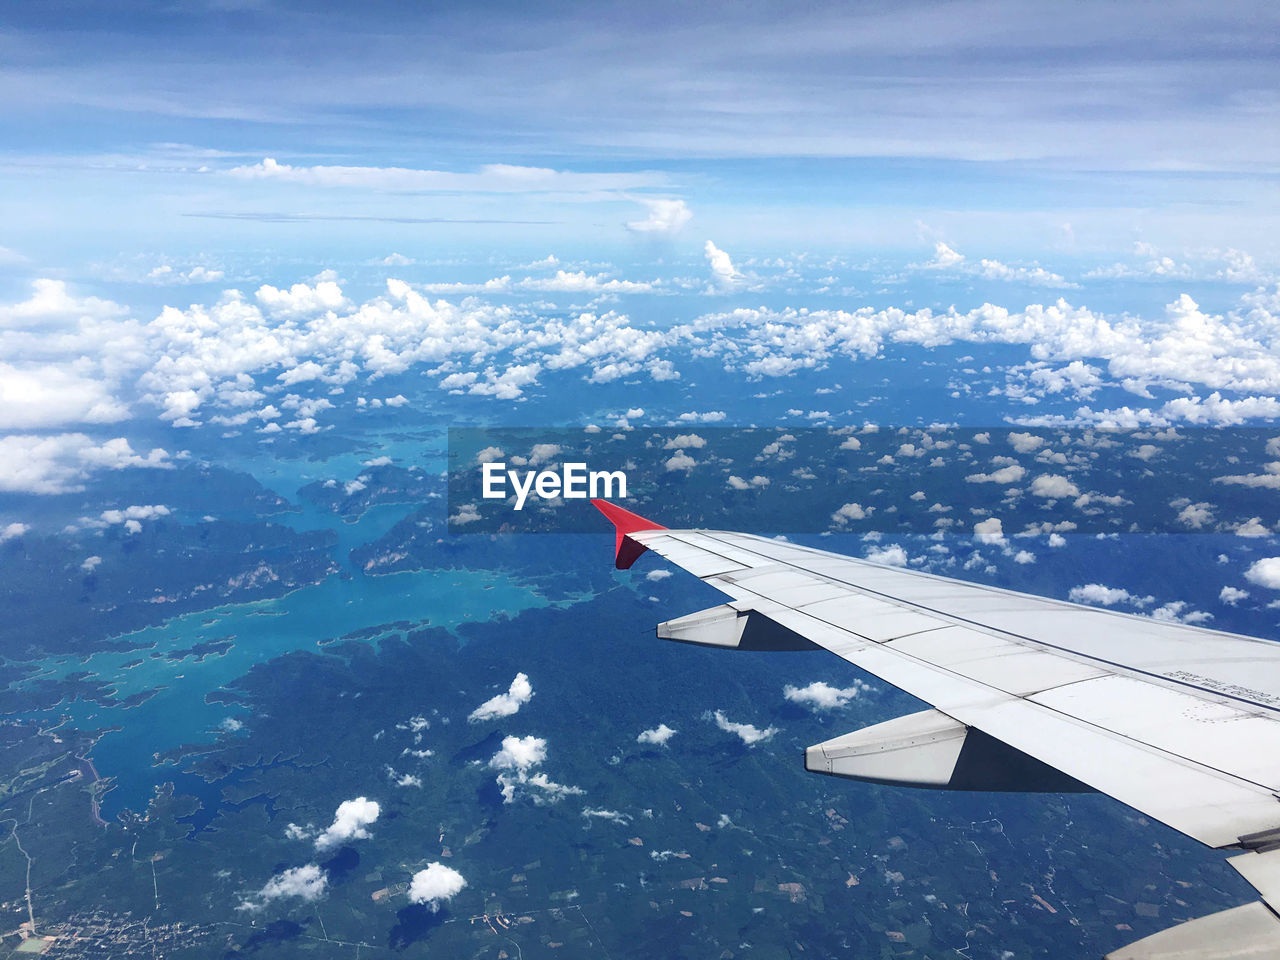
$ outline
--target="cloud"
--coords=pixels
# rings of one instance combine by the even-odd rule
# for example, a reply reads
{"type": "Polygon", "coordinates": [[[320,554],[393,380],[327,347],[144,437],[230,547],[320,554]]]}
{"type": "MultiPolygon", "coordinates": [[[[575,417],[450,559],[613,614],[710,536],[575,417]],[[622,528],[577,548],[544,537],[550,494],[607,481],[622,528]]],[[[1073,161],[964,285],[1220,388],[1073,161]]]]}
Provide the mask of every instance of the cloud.
{"type": "Polygon", "coordinates": [[[642,744],[649,745],[665,746],[669,740],[678,731],[661,722],[658,727],[642,731],[637,737],[637,742],[642,744]]]}
{"type": "Polygon", "coordinates": [[[1271,557],[1257,560],[1245,571],[1245,578],[1256,585],[1269,589],[1280,590],[1280,557],[1271,557]]]}
{"type": "Polygon", "coordinates": [[[260,910],[273,900],[286,897],[294,897],[309,902],[317,901],[325,895],[328,887],[328,876],[317,864],[308,864],[303,866],[287,869],[273,877],[256,893],[257,901],[247,900],[240,905],[241,910],[260,910]]]}
{"type": "Polygon", "coordinates": [[[828,710],[845,707],[863,690],[867,689],[866,685],[857,682],[846,688],[836,688],[822,681],[816,681],[804,687],[784,686],[783,691],[785,699],[791,702],[804,705],[814,710],[828,710]]]}
{"type": "Polygon", "coordinates": [[[315,847],[319,850],[327,850],[351,840],[366,839],[370,836],[367,827],[378,820],[380,813],[380,807],[378,803],[362,796],[341,803],[335,813],[333,823],[315,839],[315,847]]]}
{"type": "Polygon", "coordinates": [[[631,822],[632,816],[613,810],[587,807],[582,810],[581,814],[584,818],[605,820],[620,825],[625,825],[631,822]]]}
{"type": "Polygon", "coordinates": [[[904,548],[896,544],[892,544],[884,547],[874,547],[866,553],[865,558],[870,562],[899,567],[905,567],[908,562],[908,556],[904,548]]]}
{"type": "Polygon", "coordinates": [[[159,448],[152,449],[146,456],[135,453],[127,440],[122,437],[100,443],[82,433],[49,435],[19,435],[0,437],[0,491],[42,494],[56,494],[83,490],[83,481],[98,470],[118,470],[132,467],[165,469],[173,466],[166,451],[159,448]]]}
{"type": "Polygon", "coordinates": [[[672,576],[672,572],[664,569],[655,569],[647,573],[645,577],[646,581],[655,582],[664,580],[672,576]]]}
{"type": "Polygon", "coordinates": [[[433,913],[439,910],[440,905],[452,899],[468,885],[466,879],[457,870],[438,862],[432,862],[424,869],[414,874],[409,885],[408,898],[411,903],[427,905],[433,913]]]}
{"type": "Polygon", "coordinates": [[[12,522],[0,528],[0,543],[23,536],[26,533],[31,529],[29,525],[19,522],[12,522]]]}
{"type": "Polygon", "coordinates": [[[1149,602],[1150,598],[1136,598],[1128,591],[1122,588],[1114,588],[1095,583],[1074,587],[1069,592],[1069,599],[1073,602],[1109,607],[1121,603],[1134,603],[1140,606],[1149,602]]]}
{"type": "Polygon", "coordinates": [[[1080,492],[1076,485],[1067,478],[1063,476],[1052,474],[1043,474],[1035,477],[1032,481],[1030,489],[1034,496],[1045,498],[1062,498],[1079,496],[1080,492]]]}
{"type": "Polygon", "coordinates": [[[626,224],[627,229],[635,233],[664,237],[676,235],[694,216],[682,199],[655,199],[641,198],[640,201],[648,208],[648,216],[643,220],[631,221],[626,224]]]}
{"type": "Polygon", "coordinates": [[[547,743],[545,739],[530,735],[522,738],[513,736],[504,737],[499,750],[487,763],[490,768],[502,770],[513,770],[523,773],[540,764],[545,760],[547,743]]]}
{"type": "Polygon", "coordinates": [[[264,158],[261,162],[227,169],[225,175],[244,181],[277,181],[320,187],[398,191],[512,193],[541,192],[577,192],[607,190],[622,190],[665,185],[665,175],[648,172],[628,173],[577,173],[544,168],[498,164],[484,165],[472,174],[413,168],[327,165],[295,166],[279,162],[273,158],[264,158]]]}
{"type": "Polygon", "coordinates": [[[510,736],[503,739],[501,747],[488,762],[489,768],[504,771],[495,778],[505,803],[513,803],[521,788],[527,790],[536,804],[555,803],[567,796],[584,794],[583,790],[575,786],[560,784],[553,781],[544,773],[531,772],[545,760],[547,753],[547,743],[545,739],[530,735],[523,738],[510,736]]]}
{"type": "Polygon", "coordinates": [[[696,434],[680,434],[667,440],[662,448],[666,450],[689,449],[703,449],[706,445],[706,440],[702,437],[696,434]]]}
{"type": "Polygon", "coordinates": [[[764,488],[769,486],[771,482],[769,478],[761,475],[754,475],[748,480],[742,478],[735,475],[729,475],[726,479],[726,485],[734,490],[741,491],[764,488]]]}
{"type": "Polygon", "coordinates": [[[751,724],[734,722],[727,719],[723,711],[717,710],[712,716],[717,726],[723,731],[738,736],[745,745],[751,746],[770,739],[779,731],[772,726],[762,730],[751,724]]]}
{"type": "Polygon", "coordinates": [[[474,710],[468,717],[469,722],[479,722],[501,717],[511,716],[517,713],[522,705],[530,701],[534,693],[528,677],[525,673],[519,672],[511,683],[507,692],[499,694],[486,701],[474,710]]]}
{"type": "Polygon", "coordinates": [[[1248,591],[1227,585],[1220,590],[1219,597],[1219,601],[1230,606],[1234,606],[1240,601],[1249,597],[1248,591]]]}
{"type": "Polygon", "coordinates": [[[704,251],[711,274],[713,288],[723,291],[733,290],[744,278],[734,267],[728,254],[719,248],[711,241],[707,240],[704,246],[704,251]]]}
{"type": "Polygon", "coordinates": [[[0,361],[0,430],[40,428],[78,423],[114,423],[130,416],[128,405],[113,396],[110,385],[97,379],[86,378],[66,369],[49,364],[21,367],[0,361]]]}
{"type": "Polygon", "coordinates": [[[691,471],[697,466],[696,461],[683,451],[680,451],[665,461],[664,465],[666,472],[691,471]]]}
{"type": "Polygon", "coordinates": [[[975,523],[973,527],[974,535],[979,543],[990,544],[1000,544],[1004,542],[1002,522],[999,518],[991,517],[975,523]]]}
{"type": "Polygon", "coordinates": [[[866,508],[854,501],[843,505],[831,515],[831,519],[838,525],[845,526],[851,521],[857,521],[865,519],[874,511],[874,507],[866,508]]]}
{"type": "Polygon", "coordinates": [[[965,256],[954,249],[943,241],[935,241],[935,258],[923,267],[934,269],[950,269],[958,266],[966,260],[965,256]]]}
{"type": "Polygon", "coordinates": [[[1010,464],[988,473],[978,473],[967,475],[964,480],[973,483],[984,483],[989,482],[1004,485],[1015,483],[1021,480],[1026,472],[1025,468],[1019,464],[1010,464]]]}

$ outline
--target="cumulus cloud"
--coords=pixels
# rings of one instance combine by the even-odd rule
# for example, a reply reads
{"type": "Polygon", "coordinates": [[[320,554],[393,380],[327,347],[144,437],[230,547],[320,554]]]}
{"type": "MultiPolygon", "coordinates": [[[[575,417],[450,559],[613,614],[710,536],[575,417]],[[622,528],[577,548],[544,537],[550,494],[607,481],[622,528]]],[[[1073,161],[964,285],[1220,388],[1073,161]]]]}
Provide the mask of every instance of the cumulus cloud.
{"type": "Polygon", "coordinates": [[[672,576],[672,572],[665,569],[656,569],[646,573],[645,580],[652,582],[656,582],[667,579],[672,576]]]}
{"type": "Polygon", "coordinates": [[[729,475],[726,480],[726,485],[733,490],[742,491],[754,489],[760,489],[769,486],[771,482],[769,478],[761,475],[752,476],[749,480],[735,475],[729,475]]]}
{"type": "Polygon", "coordinates": [[[1009,464],[989,473],[978,473],[967,475],[964,480],[973,483],[992,483],[1004,485],[1015,483],[1022,479],[1026,472],[1025,468],[1019,464],[1009,464]]]}
{"type": "Polygon", "coordinates": [[[677,233],[691,220],[693,215],[682,199],[661,199],[641,198],[640,202],[647,206],[648,214],[645,219],[627,222],[627,229],[635,233],[657,236],[672,236],[677,233]]]}
{"type": "Polygon", "coordinates": [[[20,537],[26,533],[31,529],[29,525],[19,522],[12,522],[0,528],[0,543],[20,537]]]}
{"type": "Polygon", "coordinates": [[[1227,585],[1220,590],[1219,597],[1219,601],[1230,606],[1234,606],[1240,601],[1249,597],[1248,591],[1227,585]]]}
{"type": "Polygon", "coordinates": [[[555,783],[543,772],[533,773],[534,769],[542,764],[547,754],[547,743],[545,739],[530,735],[523,737],[509,736],[503,739],[501,747],[488,762],[488,767],[501,771],[496,779],[505,803],[513,803],[521,788],[528,791],[536,804],[554,803],[567,796],[585,793],[580,787],[555,783]]]}
{"type": "Polygon", "coordinates": [[[680,434],[668,439],[664,444],[662,449],[667,450],[700,449],[704,448],[707,442],[704,438],[697,434],[680,434]]]}
{"type": "Polygon", "coordinates": [[[1256,585],[1269,589],[1280,590],[1280,557],[1271,557],[1257,560],[1245,571],[1245,578],[1256,585]]]}
{"type": "Polygon", "coordinates": [[[1045,498],[1062,498],[1079,496],[1080,492],[1076,485],[1064,476],[1052,474],[1040,474],[1033,479],[1031,485],[1031,493],[1035,496],[1045,498]]]}
{"type": "Polygon", "coordinates": [[[892,544],[882,547],[874,547],[866,553],[865,558],[870,562],[900,567],[905,567],[908,563],[908,556],[904,548],[896,544],[892,544]]]}
{"type": "Polygon", "coordinates": [[[469,722],[479,722],[501,717],[511,716],[517,713],[522,705],[529,702],[534,694],[529,678],[525,673],[519,672],[513,679],[507,692],[499,694],[486,701],[474,710],[468,717],[469,722]]]}
{"type": "Polygon", "coordinates": [[[327,850],[351,840],[366,839],[370,836],[368,826],[377,821],[380,814],[380,807],[378,803],[362,796],[341,803],[335,813],[334,822],[315,839],[315,847],[319,850],[327,850]]]}
{"type": "Polygon", "coordinates": [[[843,505],[832,514],[831,518],[837,525],[844,526],[851,521],[857,521],[865,519],[874,511],[874,507],[866,508],[856,502],[851,502],[843,505]]]}
{"type": "Polygon", "coordinates": [[[664,746],[677,731],[661,722],[658,727],[642,731],[637,737],[637,742],[648,745],[664,746]]]}
{"type": "Polygon", "coordinates": [[[683,451],[679,451],[664,462],[664,467],[667,472],[692,471],[697,465],[696,461],[683,451]]]}
{"type": "Polygon", "coordinates": [[[1069,599],[1073,602],[1109,607],[1121,603],[1131,603],[1135,605],[1142,606],[1150,602],[1151,598],[1139,598],[1122,588],[1114,588],[1098,583],[1092,583],[1074,587],[1069,592],[1069,599]]]}
{"type": "Polygon", "coordinates": [[[325,895],[328,885],[328,876],[317,864],[308,864],[303,866],[287,869],[273,877],[257,892],[256,899],[245,900],[240,906],[240,910],[259,910],[275,899],[288,897],[313,902],[320,899],[325,895]]]}
{"type": "Polygon", "coordinates": [[[57,494],[81,490],[86,479],[99,470],[117,470],[129,468],[172,468],[168,452],[157,447],[145,455],[135,452],[125,437],[99,442],[82,433],[48,435],[17,435],[0,437],[0,491],[42,494],[57,494]]]}
{"type": "Polygon", "coordinates": [[[751,746],[770,739],[778,732],[777,728],[771,726],[763,730],[751,724],[730,721],[721,710],[717,710],[711,715],[720,730],[738,736],[745,745],[751,746]]]}
{"type": "Polygon", "coordinates": [[[84,377],[70,370],[49,364],[19,367],[0,361],[0,429],[22,429],[43,428],[82,423],[114,423],[130,417],[129,407],[113,395],[111,385],[100,380],[84,377]]]}
{"type": "Polygon", "coordinates": [[[975,523],[973,527],[974,535],[978,542],[986,544],[1000,544],[1004,542],[1003,526],[1000,518],[991,517],[975,523]]]}
{"type": "Polygon", "coordinates": [[[713,288],[723,291],[733,290],[743,278],[734,266],[728,254],[719,248],[711,241],[707,240],[704,246],[704,251],[711,274],[713,288]]]}
{"type": "Polygon", "coordinates": [[[489,761],[489,767],[496,769],[524,772],[542,763],[546,756],[546,740],[530,735],[523,737],[509,736],[503,739],[500,749],[489,761]]]}
{"type": "Polygon", "coordinates": [[[803,687],[788,685],[784,686],[783,691],[786,700],[806,706],[815,711],[836,709],[844,707],[862,691],[868,687],[864,684],[857,682],[845,688],[836,688],[822,681],[816,681],[803,687]]]}
{"type": "Polygon", "coordinates": [[[411,903],[427,905],[433,913],[438,910],[440,905],[450,900],[467,886],[467,882],[460,872],[439,862],[432,862],[424,869],[414,874],[409,885],[408,898],[411,903]]]}

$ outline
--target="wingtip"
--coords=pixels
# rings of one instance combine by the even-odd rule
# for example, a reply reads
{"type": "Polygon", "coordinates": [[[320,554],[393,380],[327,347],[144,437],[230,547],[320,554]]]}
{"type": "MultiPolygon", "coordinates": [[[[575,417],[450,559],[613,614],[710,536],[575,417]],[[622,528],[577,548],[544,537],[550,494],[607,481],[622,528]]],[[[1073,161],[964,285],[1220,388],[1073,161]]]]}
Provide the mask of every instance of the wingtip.
{"type": "Polygon", "coordinates": [[[591,503],[615,526],[615,568],[620,569],[628,569],[647,548],[628,534],[646,530],[660,530],[668,528],[604,499],[592,499],[591,503]]]}

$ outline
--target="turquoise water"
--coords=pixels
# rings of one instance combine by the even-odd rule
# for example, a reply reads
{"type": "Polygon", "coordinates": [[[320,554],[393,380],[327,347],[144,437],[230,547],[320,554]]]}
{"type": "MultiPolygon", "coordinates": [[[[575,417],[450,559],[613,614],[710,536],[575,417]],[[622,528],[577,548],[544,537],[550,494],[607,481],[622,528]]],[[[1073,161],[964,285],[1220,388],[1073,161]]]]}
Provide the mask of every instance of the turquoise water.
{"type": "MultiPolygon", "coordinates": [[[[356,477],[369,454],[338,457],[323,463],[261,459],[239,461],[228,466],[253,474],[259,482],[301,506],[301,510],[271,518],[298,530],[330,530],[338,537],[334,555],[342,573],[278,598],[197,611],[118,638],[122,644],[143,649],[99,652],[86,658],[51,658],[42,665],[41,676],[61,678],[81,670],[110,685],[117,701],[152,689],[160,691],[142,704],[128,709],[78,701],[57,708],[83,729],[121,727],[104,735],[91,754],[99,773],[117,782],[103,802],[102,815],[108,820],[124,808],[143,810],[158,784],[173,779],[181,792],[196,794],[208,806],[218,804],[218,789],[169,766],[154,767],[156,755],[184,744],[209,742],[238,708],[206,703],[205,696],[248,672],[256,664],[296,650],[319,650],[316,643],[371,626],[402,620],[448,628],[469,621],[485,621],[501,611],[511,615],[549,603],[533,589],[494,571],[417,571],[370,577],[351,566],[348,555],[353,547],[376,540],[418,505],[392,504],[372,508],[355,523],[347,523],[333,513],[298,500],[296,490],[315,479],[356,477]],[[235,645],[224,655],[209,655],[199,664],[190,658],[176,662],[150,656],[227,636],[235,645]],[[143,662],[127,670],[124,665],[140,658],[143,662]]],[[[389,446],[383,453],[412,462],[410,444],[389,446]]]]}

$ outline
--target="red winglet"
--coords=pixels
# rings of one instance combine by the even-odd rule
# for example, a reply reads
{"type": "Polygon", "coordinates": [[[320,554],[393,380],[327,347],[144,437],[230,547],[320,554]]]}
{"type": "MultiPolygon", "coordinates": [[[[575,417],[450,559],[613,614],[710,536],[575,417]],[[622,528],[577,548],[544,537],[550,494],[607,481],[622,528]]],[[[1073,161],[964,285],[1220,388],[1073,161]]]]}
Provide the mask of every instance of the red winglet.
{"type": "Polygon", "coordinates": [[[646,551],[647,547],[627,535],[631,533],[646,530],[663,530],[667,528],[603,499],[592,499],[592,504],[614,524],[616,533],[615,544],[615,565],[617,569],[628,569],[640,555],[646,551]]]}

